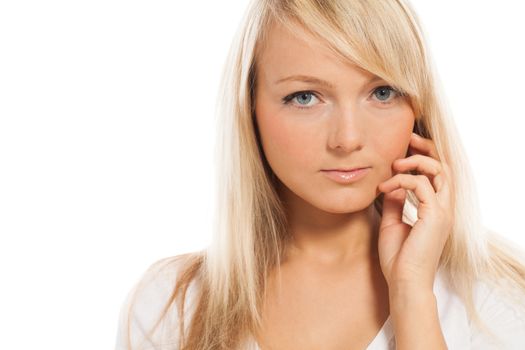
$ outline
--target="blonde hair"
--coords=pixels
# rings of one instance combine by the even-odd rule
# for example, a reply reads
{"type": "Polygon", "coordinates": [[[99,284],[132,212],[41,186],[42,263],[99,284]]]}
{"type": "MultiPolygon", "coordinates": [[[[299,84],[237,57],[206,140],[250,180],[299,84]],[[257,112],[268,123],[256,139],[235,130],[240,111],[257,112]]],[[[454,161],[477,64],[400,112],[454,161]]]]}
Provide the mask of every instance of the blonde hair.
{"type": "MultiPolygon", "coordinates": [[[[457,130],[444,100],[419,20],[407,1],[395,0],[331,0],[253,0],[249,4],[225,62],[217,109],[217,167],[215,229],[211,244],[207,249],[170,259],[184,262],[175,287],[159,319],[165,317],[172,303],[178,302],[179,329],[172,329],[182,335],[176,349],[237,349],[261,324],[260,308],[266,292],[268,271],[279,267],[288,239],[285,209],[276,191],[276,179],[263,154],[254,117],[254,93],[257,63],[272,23],[282,24],[294,33],[301,26],[323,42],[334,54],[382,78],[392,86],[408,95],[416,117],[416,132],[434,141],[440,158],[451,166],[455,212],[453,231],[443,249],[440,264],[451,287],[464,303],[468,314],[478,328],[493,335],[480,319],[474,304],[473,292],[476,281],[482,281],[511,297],[525,292],[525,253],[513,248],[507,240],[483,226],[472,172],[457,130]],[[186,334],[184,323],[184,301],[186,290],[192,280],[199,280],[200,286],[196,309],[186,334]]],[[[410,191],[404,213],[405,221],[413,225],[418,201],[410,191]]],[[[375,209],[381,214],[381,195],[374,202],[375,209]]]]}

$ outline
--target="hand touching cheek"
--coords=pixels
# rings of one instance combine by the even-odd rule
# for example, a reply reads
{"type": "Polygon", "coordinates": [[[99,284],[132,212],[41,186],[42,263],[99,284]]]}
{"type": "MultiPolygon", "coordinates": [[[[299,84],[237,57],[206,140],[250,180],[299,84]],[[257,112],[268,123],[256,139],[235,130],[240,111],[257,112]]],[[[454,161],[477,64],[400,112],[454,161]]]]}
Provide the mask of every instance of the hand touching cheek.
{"type": "Polygon", "coordinates": [[[379,185],[379,190],[384,193],[383,210],[379,233],[378,250],[380,258],[381,269],[390,288],[402,286],[414,286],[421,289],[432,290],[435,276],[444,246],[452,229],[454,208],[451,198],[450,170],[447,164],[440,161],[433,141],[413,133],[410,144],[414,154],[406,158],[397,160],[392,164],[396,175],[379,185]],[[420,202],[417,209],[418,219],[412,227],[402,221],[402,212],[407,190],[412,190],[420,202]],[[421,175],[404,174],[410,170],[417,170],[421,175]]]}

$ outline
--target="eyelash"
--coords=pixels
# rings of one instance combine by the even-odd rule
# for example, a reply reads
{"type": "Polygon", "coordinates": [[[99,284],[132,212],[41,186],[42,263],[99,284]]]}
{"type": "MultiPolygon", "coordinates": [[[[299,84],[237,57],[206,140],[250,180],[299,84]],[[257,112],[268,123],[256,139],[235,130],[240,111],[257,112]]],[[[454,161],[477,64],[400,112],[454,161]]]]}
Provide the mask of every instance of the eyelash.
{"type": "MultiPolygon", "coordinates": [[[[312,91],[307,90],[305,91],[299,91],[286,96],[282,100],[284,105],[289,105],[292,100],[296,97],[301,95],[306,94],[312,95],[319,99],[318,94],[312,91]]],[[[373,94],[377,91],[385,88],[392,91],[395,95],[390,101],[391,102],[385,102],[379,101],[380,103],[384,105],[388,105],[392,103],[392,100],[394,100],[402,96],[403,96],[403,94],[397,90],[392,87],[387,85],[388,86],[380,86],[376,88],[372,91],[372,95],[373,94]]],[[[296,108],[303,109],[309,109],[314,107],[303,107],[296,105],[295,106],[296,108]]]]}

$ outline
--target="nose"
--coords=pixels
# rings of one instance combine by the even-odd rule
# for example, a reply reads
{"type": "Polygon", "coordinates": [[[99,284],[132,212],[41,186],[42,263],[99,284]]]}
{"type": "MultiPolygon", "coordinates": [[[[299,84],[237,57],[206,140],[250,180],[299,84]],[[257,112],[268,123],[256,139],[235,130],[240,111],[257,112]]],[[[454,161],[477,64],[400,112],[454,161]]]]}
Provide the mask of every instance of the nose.
{"type": "Polygon", "coordinates": [[[346,152],[350,152],[362,148],[362,138],[363,136],[362,123],[355,108],[342,108],[340,109],[333,112],[335,112],[330,119],[330,131],[328,144],[331,149],[338,149],[346,152]]]}

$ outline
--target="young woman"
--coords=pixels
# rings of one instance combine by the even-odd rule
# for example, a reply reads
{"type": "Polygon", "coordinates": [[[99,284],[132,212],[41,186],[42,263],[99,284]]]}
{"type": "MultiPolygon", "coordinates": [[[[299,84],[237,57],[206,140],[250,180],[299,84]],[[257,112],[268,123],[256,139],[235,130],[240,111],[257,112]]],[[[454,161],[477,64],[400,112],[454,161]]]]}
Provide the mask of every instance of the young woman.
{"type": "Polygon", "coordinates": [[[212,243],[206,250],[162,259],[151,266],[130,293],[121,311],[117,349],[330,349],[525,349],[525,253],[513,249],[502,237],[482,227],[468,163],[457,132],[443,105],[418,18],[406,1],[312,0],[254,0],[250,4],[225,66],[220,107],[216,229],[212,243]]]}

